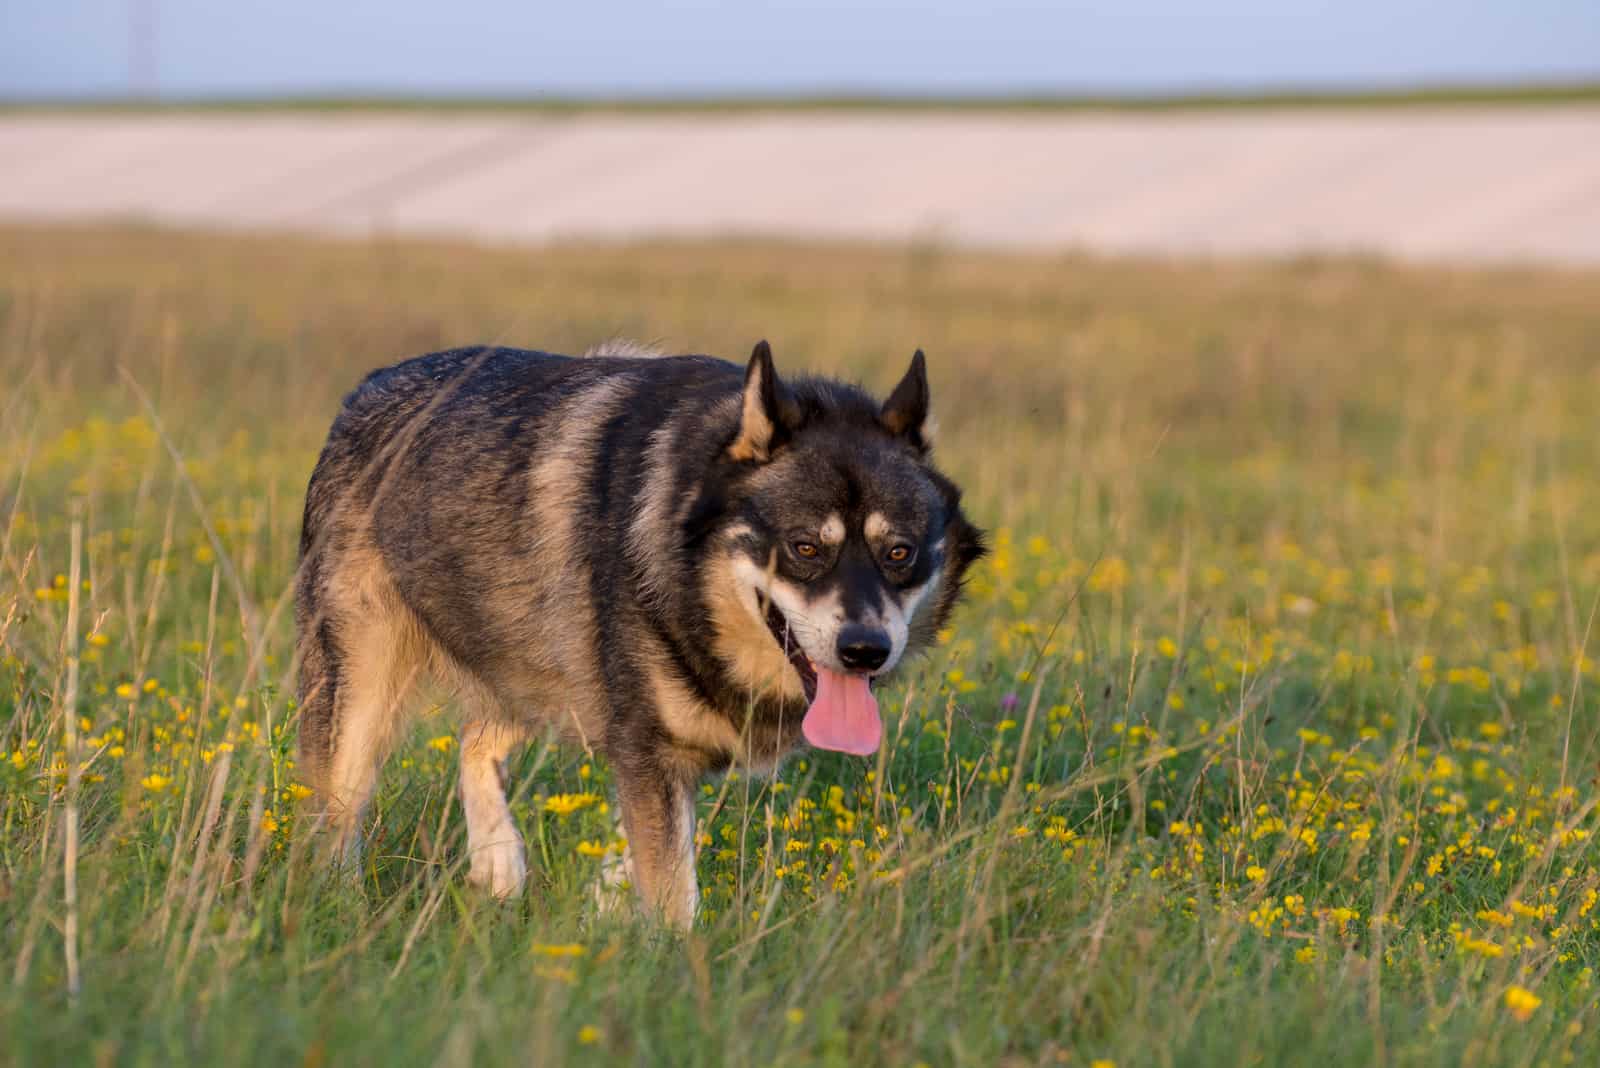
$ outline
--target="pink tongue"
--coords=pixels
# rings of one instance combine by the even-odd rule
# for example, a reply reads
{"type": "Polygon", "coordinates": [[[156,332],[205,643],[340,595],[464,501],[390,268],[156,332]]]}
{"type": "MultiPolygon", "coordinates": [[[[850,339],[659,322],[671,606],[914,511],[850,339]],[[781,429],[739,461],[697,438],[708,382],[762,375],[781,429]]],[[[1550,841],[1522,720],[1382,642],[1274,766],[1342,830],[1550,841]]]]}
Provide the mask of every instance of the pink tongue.
{"type": "Polygon", "coordinates": [[[881,741],[882,728],[877,705],[865,676],[835,672],[818,666],[816,695],[803,720],[802,729],[805,738],[812,746],[866,756],[876,751],[881,741]]]}

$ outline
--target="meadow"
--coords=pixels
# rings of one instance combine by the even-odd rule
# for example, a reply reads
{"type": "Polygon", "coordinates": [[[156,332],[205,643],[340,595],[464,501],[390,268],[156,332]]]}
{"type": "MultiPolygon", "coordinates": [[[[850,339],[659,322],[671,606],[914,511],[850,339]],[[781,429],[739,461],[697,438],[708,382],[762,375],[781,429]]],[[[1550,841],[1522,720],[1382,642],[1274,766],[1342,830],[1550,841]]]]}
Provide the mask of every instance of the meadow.
{"type": "Polygon", "coordinates": [[[1600,1064],[1600,728],[1593,626],[1600,590],[1600,273],[1399,267],[1365,259],[1171,263],[742,242],[508,250],[437,243],[208,236],[131,228],[0,228],[0,1060],[7,1064],[352,1063],[1075,1065],[1600,1064]],[[836,371],[885,390],[918,345],[929,353],[940,457],[993,541],[951,629],[885,696],[886,746],[874,760],[802,751],[771,781],[734,774],[706,785],[699,809],[701,919],[684,938],[594,908],[591,885],[614,841],[603,759],[540,743],[516,760],[514,809],[530,843],[531,890],[501,906],[466,886],[450,709],[433,707],[383,778],[365,868],[343,880],[317,866],[298,814],[289,601],[305,481],[340,397],[369,369],[429,349],[489,341],[574,352],[616,335],[737,357],[769,337],[780,369],[836,371]]]}

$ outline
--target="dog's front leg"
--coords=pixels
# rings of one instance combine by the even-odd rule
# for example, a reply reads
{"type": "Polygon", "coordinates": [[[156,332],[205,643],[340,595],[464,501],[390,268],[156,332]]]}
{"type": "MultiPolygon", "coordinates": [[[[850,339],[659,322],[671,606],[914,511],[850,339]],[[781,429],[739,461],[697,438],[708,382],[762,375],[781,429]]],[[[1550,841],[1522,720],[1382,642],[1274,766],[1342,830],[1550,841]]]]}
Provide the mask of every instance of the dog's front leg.
{"type": "Polygon", "coordinates": [[[468,880],[502,899],[514,897],[521,892],[527,875],[523,841],[507,802],[506,773],[508,755],[524,738],[523,730],[491,720],[468,721],[460,733],[460,792],[466,820],[470,861],[468,880]]]}
{"type": "Polygon", "coordinates": [[[627,845],[630,877],[646,911],[683,931],[691,927],[699,898],[695,865],[695,818],[693,781],[661,766],[660,762],[643,755],[614,760],[618,798],[627,845]]]}

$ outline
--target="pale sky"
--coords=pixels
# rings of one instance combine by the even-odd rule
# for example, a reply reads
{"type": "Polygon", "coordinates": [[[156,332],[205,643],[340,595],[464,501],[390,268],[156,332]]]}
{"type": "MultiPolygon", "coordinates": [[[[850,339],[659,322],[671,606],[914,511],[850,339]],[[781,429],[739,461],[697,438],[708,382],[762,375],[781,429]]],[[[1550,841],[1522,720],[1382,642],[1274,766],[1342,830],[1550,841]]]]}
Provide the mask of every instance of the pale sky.
{"type": "Polygon", "coordinates": [[[1136,93],[1594,79],[1600,75],[1600,0],[1350,0],[1327,4],[1288,0],[1211,4],[1166,0],[1111,2],[837,0],[645,3],[638,0],[458,0],[446,3],[411,0],[0,0],[0,98],[116,95],[149,79],[150,55],[162,95],[391,94],[619,95],[857,92],[908,93],[1136,93]],[[140,12],[155,11],[154,49],[133,46],[140,12]]]}

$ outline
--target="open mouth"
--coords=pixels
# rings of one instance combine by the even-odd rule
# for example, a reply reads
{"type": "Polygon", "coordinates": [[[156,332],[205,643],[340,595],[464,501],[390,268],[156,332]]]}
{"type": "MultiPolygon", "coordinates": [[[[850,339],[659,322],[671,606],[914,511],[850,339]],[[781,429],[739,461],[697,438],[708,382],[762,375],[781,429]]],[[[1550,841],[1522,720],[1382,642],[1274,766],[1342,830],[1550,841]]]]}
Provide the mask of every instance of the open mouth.
{"type": "Polygon", "coordinates": [[[807,701],[814,701],[817,693],[818,679],[815,668],[795,637],[783,612],[769,598],[766,602],[765,620],[771,633],[800,677],[807,701]]]}
{"type": "Polygon", "coordinates": [[[802,649],[785,614],[769,598],[764,604],[764,618],[772,635],[800,677],[808,705],[801,727],[802,736],[814,747],[864,756],[876,752],[882,740],[882,726],[877,703],[871,692],[871,680],[867,675],[814,664],[802,649]]]}

